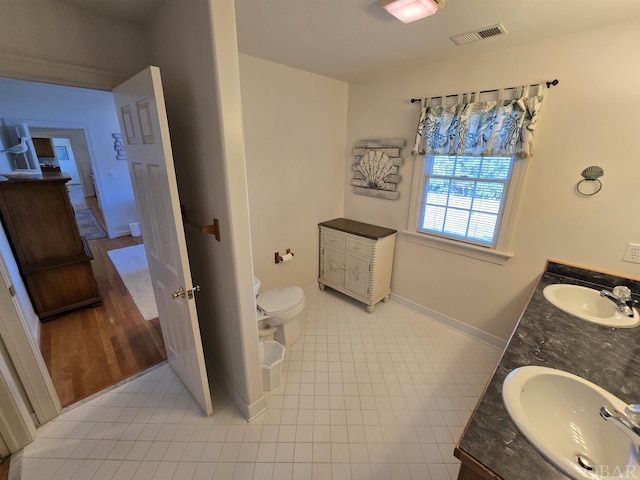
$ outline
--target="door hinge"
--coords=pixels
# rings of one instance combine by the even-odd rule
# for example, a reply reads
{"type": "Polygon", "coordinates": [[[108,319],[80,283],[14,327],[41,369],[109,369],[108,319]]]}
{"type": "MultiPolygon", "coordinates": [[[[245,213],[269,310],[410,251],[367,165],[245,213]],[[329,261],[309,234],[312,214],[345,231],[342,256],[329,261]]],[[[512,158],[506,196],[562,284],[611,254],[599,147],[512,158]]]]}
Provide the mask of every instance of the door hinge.
{"type": "Polygon", "coordinates": [[[12,285],[10,285],[8,289],[11,296],[14,297],[16,295],[16,291],[14,286],[12,285]]]}

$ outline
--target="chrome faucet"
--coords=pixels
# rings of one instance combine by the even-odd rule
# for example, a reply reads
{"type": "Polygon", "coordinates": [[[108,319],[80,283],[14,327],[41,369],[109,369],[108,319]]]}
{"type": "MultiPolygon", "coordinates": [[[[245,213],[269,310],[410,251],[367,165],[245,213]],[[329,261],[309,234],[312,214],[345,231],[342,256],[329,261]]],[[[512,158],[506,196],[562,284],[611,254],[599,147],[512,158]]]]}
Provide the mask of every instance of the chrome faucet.
{"type": "Polygon", "coordinates": [[[601,296],[610,300],[615,303],[619,312],[632,318],[634,314],[633,306],[638,302],[631,298],[631,290],[625,286],[616,286],[611,293],[603,289],[600,293],[601,296]]]}
{"type": "Polygon", "coordinates": [[[630,404],[625,407],[625,414],[611,407],[605,406],[600,407],[600,416],[614,425],[626,435],[631,440],[637,445],[640,440],[640,405],[636,404],[630,404]]]}

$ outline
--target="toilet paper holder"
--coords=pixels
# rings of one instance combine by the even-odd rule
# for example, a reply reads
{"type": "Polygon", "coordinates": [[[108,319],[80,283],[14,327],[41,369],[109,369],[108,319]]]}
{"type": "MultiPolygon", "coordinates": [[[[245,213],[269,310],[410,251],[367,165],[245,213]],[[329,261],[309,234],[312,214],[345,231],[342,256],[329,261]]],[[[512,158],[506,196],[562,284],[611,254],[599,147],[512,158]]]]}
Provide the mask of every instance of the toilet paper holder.
{"type": "Polygon", "coordinates": [[[275,264],[282,263],[291,260],[294,255],[294,253],[290,251],[292,250],[288,248],[287,247],[284,257],[279,254],[279,252],[275,252],[274,257],[275,255],[275,264]]]}

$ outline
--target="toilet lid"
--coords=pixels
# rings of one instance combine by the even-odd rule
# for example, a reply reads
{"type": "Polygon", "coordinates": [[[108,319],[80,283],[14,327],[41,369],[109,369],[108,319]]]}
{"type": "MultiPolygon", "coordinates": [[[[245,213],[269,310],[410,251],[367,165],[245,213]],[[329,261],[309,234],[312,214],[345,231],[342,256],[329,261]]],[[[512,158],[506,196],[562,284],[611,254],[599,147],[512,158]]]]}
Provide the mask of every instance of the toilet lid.
{"type": "Polygon", "coordinates": [[[272,289],[258,295],[257,300],[257,305],[266,315],[275,316],[296,306],[304,299],[304,291],[299,286],[290,286],[287,287],[272,289]]]}

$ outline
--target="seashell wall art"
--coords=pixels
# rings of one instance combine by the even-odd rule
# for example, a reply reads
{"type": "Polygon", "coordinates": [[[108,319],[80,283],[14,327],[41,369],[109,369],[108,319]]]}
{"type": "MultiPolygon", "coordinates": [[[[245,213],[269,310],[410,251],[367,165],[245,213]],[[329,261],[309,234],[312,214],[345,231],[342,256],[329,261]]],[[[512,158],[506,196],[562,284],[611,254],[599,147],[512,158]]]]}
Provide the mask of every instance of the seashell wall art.
{"type": "Polygon", "coordinates": [[[398,173],[399,167],[403,165],[404,161],[400,156],[400,151],[405,145],[405,139],[381,139],[377,140],[359,140],[352,151],[355,158],[352,168],[354,174],[351,183],[355,193],[365,195],[394,200],[399,198],[397,186],[401,179],[398,173]]]}

